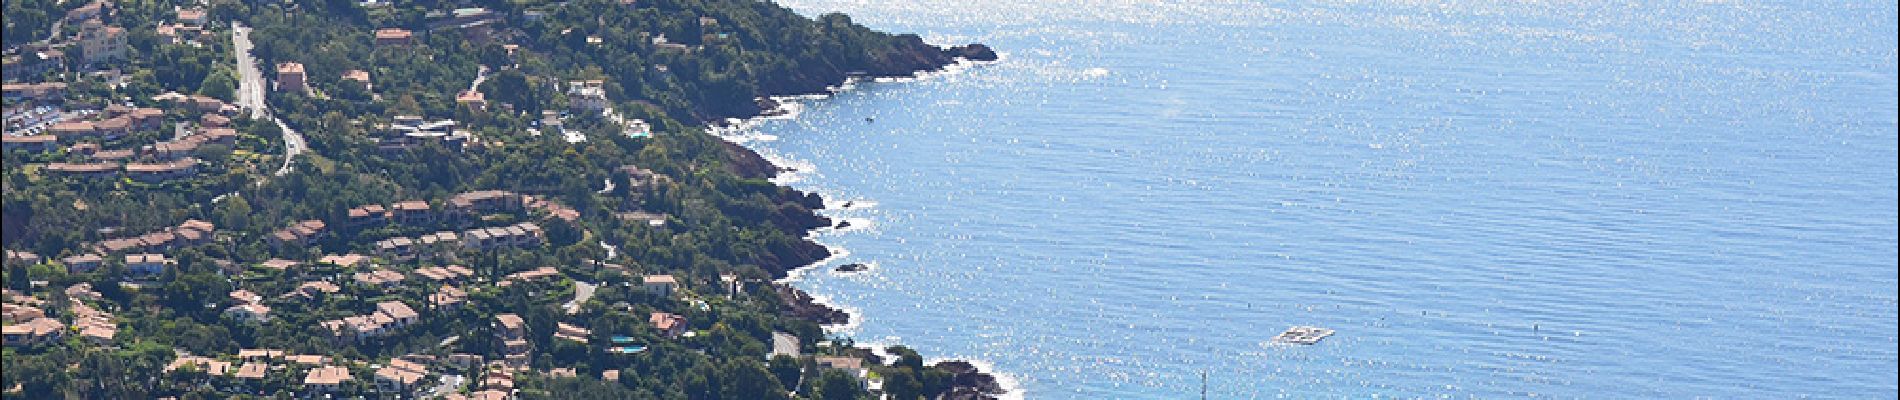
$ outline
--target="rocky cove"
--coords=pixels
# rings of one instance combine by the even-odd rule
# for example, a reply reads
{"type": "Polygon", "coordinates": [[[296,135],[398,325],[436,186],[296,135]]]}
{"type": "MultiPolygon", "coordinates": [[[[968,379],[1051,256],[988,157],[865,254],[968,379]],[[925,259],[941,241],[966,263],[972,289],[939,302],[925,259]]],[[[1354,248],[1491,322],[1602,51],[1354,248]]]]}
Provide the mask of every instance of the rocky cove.
{"type": "MultiPolygon", "coordinates": [[[[904,42],[903,51],[880,56],[869,71],[808,71],[814,77],[791,84],[774,87],[771,95],[759,99],[743,114],[710,118],[700,121],[716,129],[744,119],[777,116],[782,105],[773,97],[824,95],[854,79],[873,78],[904,78],[941,70],[962,61],[987,62],[998,60],[997,54],[983,43],[940,48],[926,43],[916,35],[906,34],[898,37],[904,42]]],[[[782,208],[771,216],[773,223],[788,232],[805,236],[795,247],[759,259],[759,266],[781,281],[796,270],[814,268],[834,254],[831,250],[811,238],[813,230],[827,227],[844,228],[848,223],[832,220],[815,212],[825,208],[824,200],[820,195],[780,186],[781,199],[796,206],[782,208]]],[[[939,399],[994,399],[1008,391],[992,374],[981,370],[968,361],[948,359],[927,366],[952,375],[951,386],[939,399]]],[[[808,320],[827,326],[846,325],[852,320],[849,313],[823,303],[808,293],[783,281],[770,283],[781,304],[782,315],[808,320]]],[[[769,180],[792,169],[777,165],[751,149],[729,140],[721,140],[729,171],[743,178],[769,180]]],[[[862,349],[858,356],[880,363],[885,362],[870,349],[862,349]]],[[[839,267],[841,271],[858,272],[868,268],[862,263],[839,267]]]]}

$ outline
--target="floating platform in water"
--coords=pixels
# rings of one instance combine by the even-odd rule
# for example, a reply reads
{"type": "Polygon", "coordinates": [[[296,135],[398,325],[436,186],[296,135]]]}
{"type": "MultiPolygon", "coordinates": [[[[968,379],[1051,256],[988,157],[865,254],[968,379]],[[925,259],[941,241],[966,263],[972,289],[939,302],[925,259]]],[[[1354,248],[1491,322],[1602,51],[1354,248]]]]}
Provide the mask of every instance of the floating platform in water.
{"type": "Polygon", "coordinates": [[[1335,331],[1331,329],[1309,326],[1294,326],[1282,333],[1273,337],[1272,342],[1309,345],[1315,344],[1326,337],[1333,335],[1335,331]]]}

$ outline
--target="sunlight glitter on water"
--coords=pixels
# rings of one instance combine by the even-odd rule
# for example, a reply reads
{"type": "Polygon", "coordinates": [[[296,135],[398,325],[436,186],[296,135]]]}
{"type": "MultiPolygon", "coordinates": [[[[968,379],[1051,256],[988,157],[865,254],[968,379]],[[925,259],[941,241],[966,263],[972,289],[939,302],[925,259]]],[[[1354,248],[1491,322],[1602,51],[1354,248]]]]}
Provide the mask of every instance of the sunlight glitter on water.
{"type": "Polygon", "coordinates": [[[1034,398],[1178,398],[1198,393],[1203,370],[1213,397],[1696,397],[1836,397],[1895,392],[1896,330],[1896,104],[1894,5],[1878,3],[1782,4],[1687,2],[1620,4],[1553,2],[1366,2],[1317,5],[1218,1],[1147,2],[1096,0],[1026,3],[796,1],[786,3],[809,14],[840,9],[872,27],[989,44],[1008,55],[1003,63],[918,81],[875,83],[806,104],[798,117],[762,122],[743,133],[777,138],[746,143],[802,171],[788,183],[836,199],[874,199],[877,207],[828,212],[872,222],[872,229],[820,238],[849,252],[836,260],[880,265],[859,275],[807,269],[796,284],[862,313],[850,331],[860,337],[893,339],[931,355],[978,358],[1015,377],[1034,398]],[[1341,332],[1316,346],[1269,346],[1266,339],[1289,325],[1322,325],[1341,332]]]}

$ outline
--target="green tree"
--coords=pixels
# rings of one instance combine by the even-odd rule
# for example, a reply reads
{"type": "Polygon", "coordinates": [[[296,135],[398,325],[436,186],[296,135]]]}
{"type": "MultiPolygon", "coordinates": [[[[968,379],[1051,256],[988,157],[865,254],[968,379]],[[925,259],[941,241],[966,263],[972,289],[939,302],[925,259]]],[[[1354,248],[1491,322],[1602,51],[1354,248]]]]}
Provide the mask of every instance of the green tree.
{"type": "Polygon", "coordinates": [[[798,387],[801,371],[803,367],[796,357],[781,354],[772,357],[769,363],[769,369],[773,375],[783,387],[798,387]]]}
{"type": "Polygon", "coordinates": [[[525,74],[518,70],[506,69],[492,74],[479,89],[483,92],[485,97],[494,101],[513,105],[518,110],[534,115],[538,113],[542,107],[537,92],[531,85],[525,74]]]}
{"type": "Polygon", "coordinates": [[[864,389],[856,377],[842,369],[825,369],[820,375],[814,386],[816,391],[814,398],[826,400],[855,400],[864,395],[864,389]]]}
{"type": "Polygon", "coordinates": [[[905,367],[889,369],[883,374],[885,379],[883,388],[890,397],[897,400],[914,400],[923,398],[924,394],[922,382],[918,378],[915,370],[905,367]]]}
{"type": "Polygon", "coordinates": [[[227,69],[221,67],[216,69],[204,79],[198,92],[199,94],[229,101],[234,100],[237,83],[231,72],[227,69]]]}
{"type": "Polygon", "coordinates": [[[740,358],[727,360],[721,371],[723,377],[721,381],[724,387],[721,393],[721,397],[727,399],[782,399],[787,398],[787,394],[776,378],[756,361],[740,358]]]}

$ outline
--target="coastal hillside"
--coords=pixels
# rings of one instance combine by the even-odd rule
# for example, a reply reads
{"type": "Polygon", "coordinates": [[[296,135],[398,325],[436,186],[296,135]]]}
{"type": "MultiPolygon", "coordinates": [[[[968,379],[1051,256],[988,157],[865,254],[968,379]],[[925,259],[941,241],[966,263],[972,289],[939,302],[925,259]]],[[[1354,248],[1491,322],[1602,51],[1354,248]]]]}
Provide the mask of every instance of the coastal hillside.
{"type": "Polygon", "coordinates": [[[0,386],[12,398],[303,398],[307,397],[580,398],[984,398],[1001,393],[994,380],[961,362],[926,365],[918,353],[896,346],[877,356],[819,328],[848,318],[773,280],[829,254],[804,234],[830,222],[814,213],[822,199],[766,181],[776,171],[754,153],[704,133],[706,124],[760,113],[766,96],[821,92],[854,76],[903,76],[966,59],[995,59],[984,45],[939,48],[916,37],[872,31],[837,13],[808,18],[766,1],[582,1],[54,2],[7,0],[4,195],[6,338],[0,386]]]}

